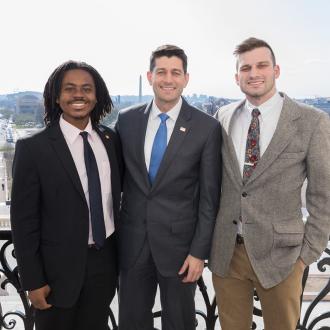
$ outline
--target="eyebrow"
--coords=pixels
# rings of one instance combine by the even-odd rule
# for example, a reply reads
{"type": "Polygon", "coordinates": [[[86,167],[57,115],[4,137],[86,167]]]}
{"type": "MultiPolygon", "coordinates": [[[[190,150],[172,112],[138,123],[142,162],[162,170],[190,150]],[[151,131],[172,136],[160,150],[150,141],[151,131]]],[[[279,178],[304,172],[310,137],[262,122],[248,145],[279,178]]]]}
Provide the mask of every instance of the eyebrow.
{"type": "MultiPolygon", "coordinates": [[[[80,86],[78,85],[71,82],[66,82],[68,83],[64,83],[63,86],[80,86]]],[[[93,84],[89,83],[83,83],[85,84],[80,85],[84,87],[87,86],[93,86],[93,84]]]]}
{"type": "Polygon", "coordinates": [[[183,70],[178,68],[175,68],[171,70],[173,71],[180,72],[180,73],[184,71],[183,70]]]}
{"type": "Polygon", "coordinates": [[[177,68],[170,68],[170,69],[162,67],[156,68],[157,71],[163,70],[170,71],[183,71],[183,69],[177,68]]]}
{"type": "MultiPolygon", "coordinates": [[[[270,64],[272,62],[268,61],[259,61],[261,62],[257,62],[256,65],[270,64]]],[[[239,66],[240,70],[242,68],[247,68],[253,66],[250,64],[246,64],[242,65],[240,68],[239,66]]]]}
{"type": "Polygon", "coordinates": [[[261,61],[257,63],[257,65],[264,64],[270,64],[271,62],[267,60],[268,61],[261,61]]]}

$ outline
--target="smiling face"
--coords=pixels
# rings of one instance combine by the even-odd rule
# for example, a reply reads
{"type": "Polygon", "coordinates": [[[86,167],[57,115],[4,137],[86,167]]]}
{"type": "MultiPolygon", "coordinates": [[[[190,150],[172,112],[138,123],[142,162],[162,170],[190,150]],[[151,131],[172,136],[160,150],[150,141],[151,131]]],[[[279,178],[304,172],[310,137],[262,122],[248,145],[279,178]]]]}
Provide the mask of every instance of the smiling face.
{"type": "Polygon", "coordinates": [[[97,102],[96,96],[95,85],[93,78],[87,71],[80,69],[73,69],[65,72],[62,82],[59,96],[57,102],[62,110],[64,119],[71,124],[82,130],[87,126],[90,114],[94,108],[97,102]]]}
{"type": "Polygon", "coordinates": [[[189,78],[188,74],[184,72],[182,60],[176,56],[169,57],[163,56],[155,59],[155,66],[152,72],[148,71],[147,76],[148,80],[153,89],[155,97],[155,101],[159,109],[163,112],[167,112],[176,105],[180,98],[182,94],[183,90],[186,86],[188,82],[189,78]]]}
{"type": "Polygon", "coordinates": [[[238,56],[237,65],[236,82],[240,87],[241,91],[246,95],[246,97],[253,105],[258,106],[270,99],[276,93],[276,87],[275,80],[280,76],[280,69],[278,65],[274,65],[273,62],[270,50],[265,47],[260,47],[243,53],[238,56]]]}

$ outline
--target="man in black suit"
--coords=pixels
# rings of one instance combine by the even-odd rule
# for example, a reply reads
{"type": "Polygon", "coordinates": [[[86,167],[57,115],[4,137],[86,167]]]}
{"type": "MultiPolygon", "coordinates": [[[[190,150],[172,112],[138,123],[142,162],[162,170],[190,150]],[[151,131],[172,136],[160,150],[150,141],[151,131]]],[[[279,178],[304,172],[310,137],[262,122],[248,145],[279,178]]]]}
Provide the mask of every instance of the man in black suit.
{"type": "Polygon", "coordinates": [[[35,135],[17,142],[13,168],[13,178],[11,212],[12,231],[19,272],[23,288],[29,291],[29,298],[36,310],[35,318],[37,330],[107,330],[109,305],[114,295],[117,282],[116,244],[113,230],[117,225],[121,191],[120,172],[120,153],[119,140],[113,131],[99,124],[100,119],[111,111],[113,105],[105,83],[97,71],[87,63],[70,61],[59,66],[50,76],[44,91],[46,129],[35,135]]]}
{"type": "Polygon", "coordinates": [[[187,58],[183,50],[175,46],[165,45],[153,52],[150,61],[150,70],[147,75],[150,84],[154,91],[154,100],[148,105],[141,105],[120,112],[117,123],[117,130],[121,138],[125,169],[121,215],[119,229],[120,285],[119,330],[129,330],[134,329],[149,330],[153,329],[152,309],[158,284],[159,285],[162,310],[162,330],[172,329],[189,330],[195,328],[195,313],[194,298],[196,282],[203,272],[204,260],[208,258],[213,229],[219,203],[220,177],[221,162],[220,155],[221,132],[219,123],[213,118],[191,106],[180,96],[188,83],[187,58]]]}

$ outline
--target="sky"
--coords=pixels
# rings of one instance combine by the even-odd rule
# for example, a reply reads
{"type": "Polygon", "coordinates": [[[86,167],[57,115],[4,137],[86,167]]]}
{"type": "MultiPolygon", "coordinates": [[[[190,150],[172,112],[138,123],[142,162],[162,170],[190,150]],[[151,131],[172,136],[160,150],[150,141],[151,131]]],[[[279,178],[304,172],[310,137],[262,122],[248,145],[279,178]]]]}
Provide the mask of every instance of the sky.
{"type": "Polygon", "coordinates": [[[160,45],[170,43],[183,48],[188,56],[188,70],[190,74],[190,81],[183,94],[206,94],[221,97],[238,98],[243,97],[234,79],[235,69],[235,59],[232,54],[236,45],[245,39],[252,36],[266,40],[272,46],[281,69],[281,74],[277,82],[278,89],[295,98],[322,96],[330,97],[330,0],[324,0],[120,0],[0,0],[0,94],[29,90],[42,91],[49,76],[58,65],[69,59],[84,61],[94,66],[100,73],[106,82],[111,95],[120,95],[138,94],[139,75],[142,74],[143,94],[153,94],[146,77],[151,52],[160,45]]]}

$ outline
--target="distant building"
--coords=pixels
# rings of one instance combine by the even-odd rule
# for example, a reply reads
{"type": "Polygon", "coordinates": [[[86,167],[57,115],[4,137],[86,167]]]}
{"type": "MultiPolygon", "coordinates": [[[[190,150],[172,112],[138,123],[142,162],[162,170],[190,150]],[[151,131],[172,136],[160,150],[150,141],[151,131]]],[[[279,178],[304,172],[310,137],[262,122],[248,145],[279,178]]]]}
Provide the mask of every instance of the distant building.
{"type": "Polygon", "coordinates": [[[330,115],[330,98],[322,98],[321,97],[320,102],[317,103],[316,107],[317,107],[322,110],[326,112],[330,115]]]}
{"type": "Polygon", "coordinates": [[[231,103],[232,100],[227,99],[223,98],[217,98],[212,96],[206,97],[204,96],[206,95],[201,95],[197,98],[194,98],[194,96],[188,98],[188,102],[192,105],[201,110],[207,113],[212,116],[216,113],[219,108],[227,104],[231,103]]]}
{"type": "Polygon", "coordinates": [[[327,97],[320,97],[318,98],[301,100],[302,102],[315,107],[322,110],[326,112],[330,115],[330,97],[326,98],[327,97]]]}
{"type": "Polygon", "coordinates": [[[40,109],[40,105],[42,104],[41,100],[36,96],[27,94],[28,95],[23,95],[19,97],[18,97],[16,105],[16,113],[21,114],[36,114],[37,110],[40,109]]]}

